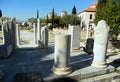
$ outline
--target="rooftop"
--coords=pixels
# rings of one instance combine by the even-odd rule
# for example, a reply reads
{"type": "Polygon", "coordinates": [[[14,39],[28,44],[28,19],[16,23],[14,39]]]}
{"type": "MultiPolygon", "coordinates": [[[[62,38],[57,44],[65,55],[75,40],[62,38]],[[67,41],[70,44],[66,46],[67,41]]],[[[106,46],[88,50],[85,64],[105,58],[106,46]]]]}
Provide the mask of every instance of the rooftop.
{"type": "Polygon", "coordinates": [[[82,11],[77,14],[79,14],[83,12],[95,12],[96,10],[97,2],[95,2],[93,3],[82,11]]]}

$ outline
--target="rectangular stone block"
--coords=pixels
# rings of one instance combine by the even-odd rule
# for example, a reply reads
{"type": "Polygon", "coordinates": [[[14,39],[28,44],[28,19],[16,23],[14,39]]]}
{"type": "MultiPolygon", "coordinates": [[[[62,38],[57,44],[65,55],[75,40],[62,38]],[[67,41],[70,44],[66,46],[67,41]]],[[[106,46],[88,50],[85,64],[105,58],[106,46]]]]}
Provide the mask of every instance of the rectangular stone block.
{"type": "Polygon", "coordinates": [[[108,67],[103,69],[104,68],[96,68],[92,66],[89,66],[85,68],[79,70],[79,71],[81,75],[81,77],[79,78],[83,79],[92,77],[101,75],[113,72],[115,71],[115,67],[114,67],[110,65],[108,67]]]}
{"type": "Polygon", "coordinates": [[[80,47],[80,26],[69,26],[68,33],[69,34],[71,35],[71,49],[79,49],[80,47]]]}
{"type": "Polygon", "coordinates": [[[6,45],[8,44],[4,45],[1,45],[0,48],[0,57],[4,57],[4,58],[9,56],[12,52],[13,48],[12,45],[6,45]]]}

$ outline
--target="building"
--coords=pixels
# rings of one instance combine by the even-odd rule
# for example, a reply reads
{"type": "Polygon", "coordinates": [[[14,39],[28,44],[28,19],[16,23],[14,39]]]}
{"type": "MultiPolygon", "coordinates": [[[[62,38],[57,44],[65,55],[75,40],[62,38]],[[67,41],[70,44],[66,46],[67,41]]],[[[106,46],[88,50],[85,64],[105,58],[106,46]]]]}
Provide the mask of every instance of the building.
{"type": "Polygon", "coordinates": [[[61,13],[61,17],[64,17],[62,16],[67,15],[67,11],[63,10],[61,13]]]}
{"type": "Polygon", "coordinates": [[[93,3],[85,9],[77,14],[77,16],[81,18],[81,28],[86,29],[84,30],[89,29],[93,29],[95,26],[94,22],[95,14],[96,10],[97,2],[95,2],[93,3]]]}

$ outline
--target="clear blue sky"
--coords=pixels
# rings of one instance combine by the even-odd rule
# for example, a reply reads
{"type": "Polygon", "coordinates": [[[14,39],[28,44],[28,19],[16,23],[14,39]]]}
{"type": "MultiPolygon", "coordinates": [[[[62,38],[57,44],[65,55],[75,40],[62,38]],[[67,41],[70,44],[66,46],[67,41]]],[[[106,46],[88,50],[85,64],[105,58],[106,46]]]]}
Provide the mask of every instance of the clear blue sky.
{"type": "Polygon", "coordinates": [[[77,12],[77,13],[79,12],[88,6],[92,3],[98,0],[0,0],[0,8],[2,11],[3,16],[12,17],[16,17],[18,21],[19,20],[26,20],[27,18],[36,17],[37,8],[39,11],[40,17],[44,17],[48,14],[47,13],[51,12],[54,7],[54,9],[55,11],[59,16],[62,10],[66,10],[68,14],[70,14],[74,5],[76,6],[77,12]]]}

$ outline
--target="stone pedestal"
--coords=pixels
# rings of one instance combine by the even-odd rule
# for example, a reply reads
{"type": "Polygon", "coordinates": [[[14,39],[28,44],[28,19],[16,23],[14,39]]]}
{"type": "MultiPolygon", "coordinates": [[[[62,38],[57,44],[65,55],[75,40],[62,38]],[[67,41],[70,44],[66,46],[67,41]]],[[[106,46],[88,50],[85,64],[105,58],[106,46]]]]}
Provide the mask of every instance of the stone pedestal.
{"type": "Polygon", "coordinates": [[[20,29],[18,24],[16,24],[16,42],[17,48],[20,44],[20,29]]]}
{"type": "Polygon", "coordinates": [[[52,69],[53,73],[60,75],[65,75],[71,73],[72,69],[71,71],[70,62],[70,50],[71,36],[69,35],[55,35],[55,48],[54,61],[54,65],[52,69]]]}
{"type": "Polygon", "coordinates": [[[99,21],[97,27],[95,29],[95,33],[94,44],[93,53],[94,51],[94,56],[92,64],[92,66],[97,67],[103,68],[107,67],[106,60],[106,55],[107,49],[108,39],[109,31],[109,27],[104,20],[100,20],[102,21],[99,21]]]}
{"type": "Polygon", "coordinates": [[[48,46],[48,33],[47,26],[43,27],[41,29],[41,38],[42,48],[47,48],[48,46]]]}
{"type": "Polygon", "coordinates": [[[68,34],[72,35],[71,36],[71,49],[79,49],[80,47],[80,27],[78,26],[70,26],[69,24],[68,34]]]}

